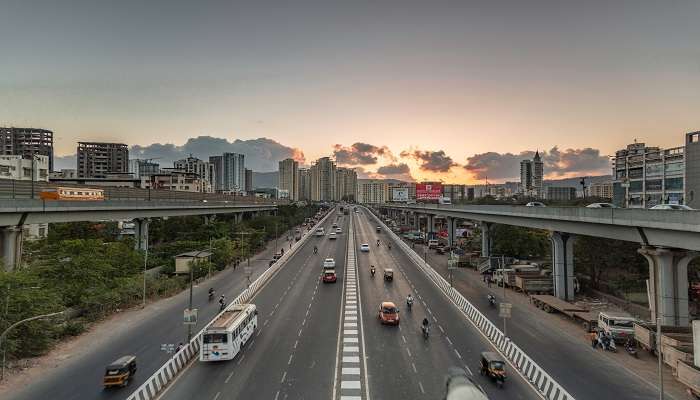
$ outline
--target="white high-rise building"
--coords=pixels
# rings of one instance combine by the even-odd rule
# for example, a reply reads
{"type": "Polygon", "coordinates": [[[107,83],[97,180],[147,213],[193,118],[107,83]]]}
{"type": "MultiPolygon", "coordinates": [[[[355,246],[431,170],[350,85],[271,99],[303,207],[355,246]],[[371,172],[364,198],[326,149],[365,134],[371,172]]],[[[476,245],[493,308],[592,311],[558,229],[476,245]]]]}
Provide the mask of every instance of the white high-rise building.
{"type": "Polygon", "coordinates": [[[522,160],[520,164],[520,177],[521,193],[533,197],[542,197],[543,193],[543,161],[542,163],[538,150],[532,160],[522,160]]]}
{"type": "Polygon", "coordinates": [[[223,159],[222,165],[223,169],[223,179],[222,190],[226,192],[239,193],[243,193],[245,190],[245,174],[244,155],[236,153],[224,153],[222,157],[223,159]]]}
{"type": "Polygon", "coordinates": [[[335,195],[336,167],[335,162],[328,157],[324,157],[319,159],[311,166],[310,171],[311,178],[310,191],[312,201],[335,201],[335,195]]]}
{"type": "Polygon", "coordinates": [[[298,162],[290,158],[280,161],[279,160],[278,182],[279,190],[285,190],[289,193],[288,198],[293,201],[299,201],[299,195],[300,177],[299,173],[298,162]]]}

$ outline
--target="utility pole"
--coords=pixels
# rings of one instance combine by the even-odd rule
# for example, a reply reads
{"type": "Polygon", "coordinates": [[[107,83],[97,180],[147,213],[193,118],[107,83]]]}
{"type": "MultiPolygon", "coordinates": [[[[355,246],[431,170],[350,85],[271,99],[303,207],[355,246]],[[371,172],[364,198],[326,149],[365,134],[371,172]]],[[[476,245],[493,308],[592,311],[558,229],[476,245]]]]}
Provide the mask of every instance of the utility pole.
{"type": "MultiPolygon", "coordinates": [[[[506,289],[503,271],[505,268],[505,259],[503,254],[501,257],[501,267],[502,271],[501,276],[502,277],[501,281],[503,288],[503,303],[505,303],[506,297],[506,289]]],[[[504,315],[503,320],[503,326],[504,336],[507,337],[507,322],[506,324],[507,319],[504,315]]]]}
{"type": "Polygon", "coordinates": [[[143,302],[142,307],[145,308],[146,304],[146,281],[147,271],[148,249],[149,241],[148,232],[148,228],[146,228],[144,233],[144,229],[141,229],[141,233],[146,235],[145,236],[145,242],[144,265],[143,288],[143,302]]]}
{"type": "Polygon", "coordinates": [[[656,341],[658,364],[659,390],[659,399],[664,400],[664,392],[663,369],[663,358],[661,346],[661,329],[662,319],[657,310],[657,317],[656,322],[657,326],[656,337],[656,341]]]}

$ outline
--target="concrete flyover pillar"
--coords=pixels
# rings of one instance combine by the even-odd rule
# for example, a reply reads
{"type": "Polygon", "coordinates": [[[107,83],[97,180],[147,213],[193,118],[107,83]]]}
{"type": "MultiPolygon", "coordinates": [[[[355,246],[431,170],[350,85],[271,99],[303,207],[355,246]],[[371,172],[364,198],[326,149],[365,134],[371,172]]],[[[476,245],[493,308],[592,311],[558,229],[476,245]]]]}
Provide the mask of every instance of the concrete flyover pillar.
{"type": "Polygon", "coordinates": [[[21,227],[15,226],[5,226],[0,231],[0,241],[2,244],[2,261],[4,265],[5,271],[11,271],[19,266],[21,261],[22,249],[22,235],[23,231],[21,227]]]}
{"type": "Polygon", "coordinates": [[[690,261],[697,257],[700,253],[692,251],[649,246],[644,246],[637,251],[646,258],[649,263],[649,283],[651,319],[653,323],[660,317],[663,325],[689,326],[688,290],[688,277],[687,268],[690,261]]]}
{"type": "Polygon", "coordinates": [[[148,247],[148,232],[150,220],[147,218],[140,218],[138,219],[134,219],[135,228],[134,230],[135,234],[134,236],[135,242],[134,246],[135,250],[141,250],[145,251],[148,247]]]}
{"type": "Polygon", "coordinates": [[[455,238],[455,227],[456,219],[453,217],[447,217],[447,221],[448,244],[449,248],[454,246],[455,238]]]}
{"type": "Polygon", "coordinates": [[[553,270],[554,290],[554,295],[563,300],[570,301],[574,300],[574,253],[573,248],[575,236],[568,233],[560,232],[551,232],[550,239],[552,243],[553,270]]]}
{"type": "Polygon", "coordinates": [[[434,232],[436,231],[435,227],[436,221],[436,216],[435,216],[431,214],[427,214],[426,217],[427,218],[426,225],[426,232],[431,233],[429,232],[434,232]]]}
{"type": "Polygon", "coordinates": [[[414,228],[416,231],[420,231],[421,229],[420,218],[420,214],[414,212],[413,216],[414,228]]]}
{"type": "Polygon", "coordinates": [[[492,248],[492,234],[491,230],[492,224],[487,222],[480,222],[481,238],[481,257],[490,257],[492,248]]]}

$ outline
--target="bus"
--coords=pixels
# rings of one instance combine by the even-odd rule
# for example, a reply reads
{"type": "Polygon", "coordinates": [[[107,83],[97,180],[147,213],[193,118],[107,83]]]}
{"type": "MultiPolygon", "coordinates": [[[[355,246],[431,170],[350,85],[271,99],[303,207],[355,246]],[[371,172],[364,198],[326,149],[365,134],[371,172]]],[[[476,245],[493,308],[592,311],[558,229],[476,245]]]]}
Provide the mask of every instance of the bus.
{"type": "Polygon", "coordinates": [[[233,359],[253,334],[258,324],[256,306],[253,304],[237,304],[222,313],[206,328],[201,337],[200,356],[200,361],[220,361],[233,359]]]}
{"type": "Polygon", "coordinates": [[[318,236],[323,236],[325,235],[325,231],[323,227],[320,227],[316,229],[316,231],[315,235],[318,236]]]}

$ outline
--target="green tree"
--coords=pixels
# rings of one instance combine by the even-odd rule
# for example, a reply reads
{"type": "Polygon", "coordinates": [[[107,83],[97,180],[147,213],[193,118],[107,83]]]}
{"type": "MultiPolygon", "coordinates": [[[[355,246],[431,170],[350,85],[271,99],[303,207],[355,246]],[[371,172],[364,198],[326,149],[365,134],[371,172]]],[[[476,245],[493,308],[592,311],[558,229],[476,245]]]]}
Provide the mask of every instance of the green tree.
{"type": "Polygon", "coordinates": [[[513,226],[496,224],[492,226],[493,243],[492,254],[510,256],[522,259],[535,259],[547,257],[550,247],[548,233],[545,231],[513,226]]]}

